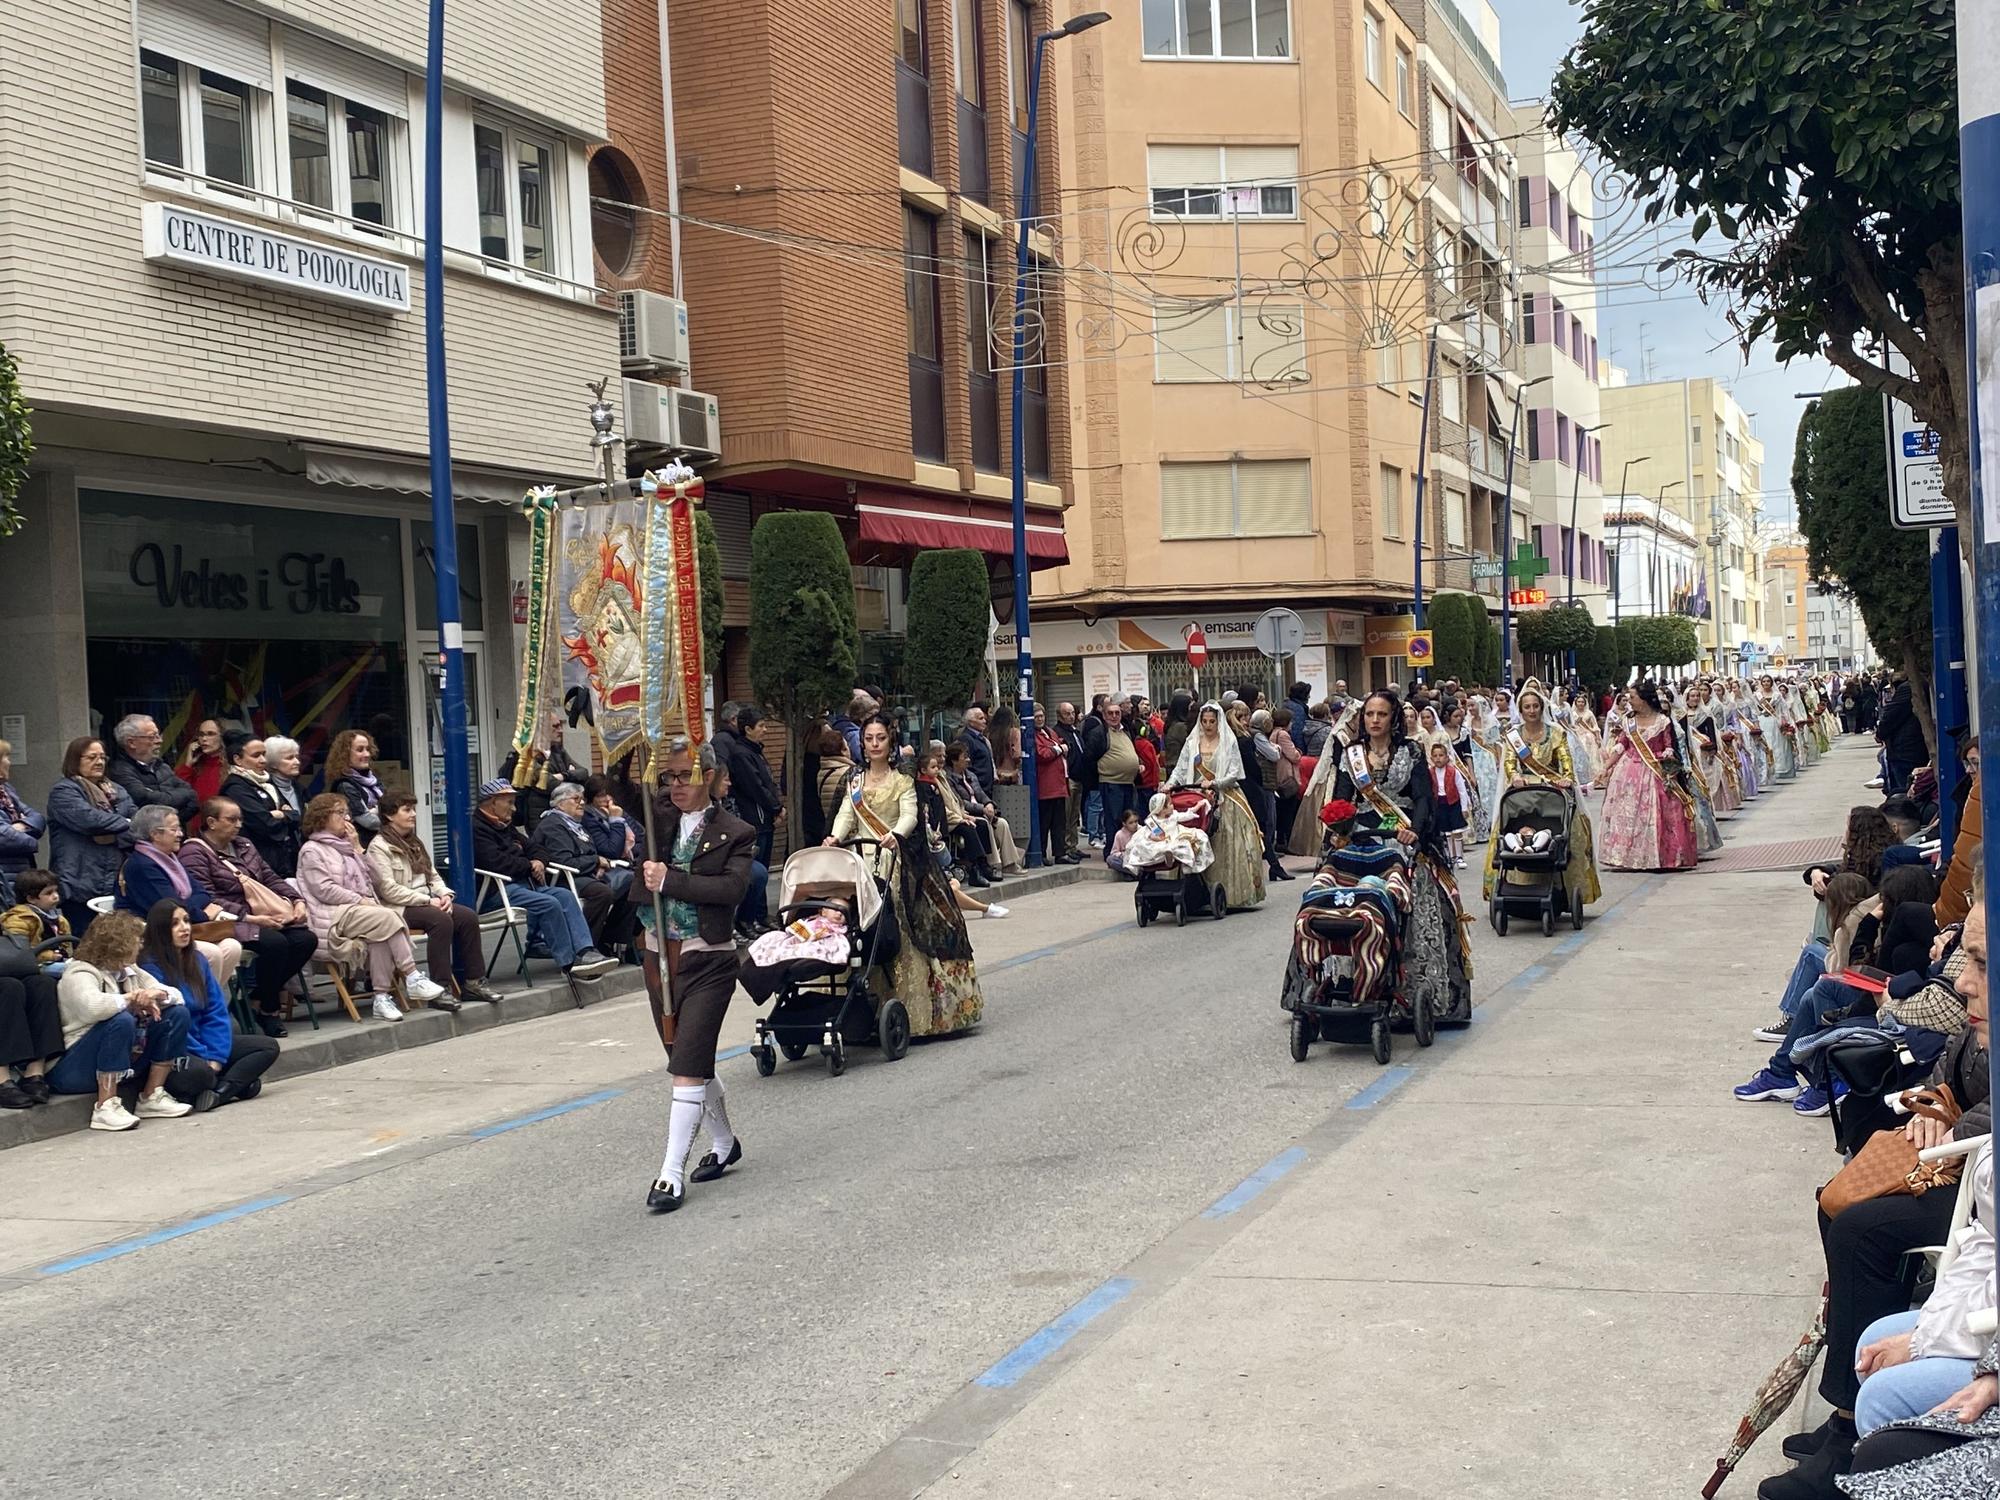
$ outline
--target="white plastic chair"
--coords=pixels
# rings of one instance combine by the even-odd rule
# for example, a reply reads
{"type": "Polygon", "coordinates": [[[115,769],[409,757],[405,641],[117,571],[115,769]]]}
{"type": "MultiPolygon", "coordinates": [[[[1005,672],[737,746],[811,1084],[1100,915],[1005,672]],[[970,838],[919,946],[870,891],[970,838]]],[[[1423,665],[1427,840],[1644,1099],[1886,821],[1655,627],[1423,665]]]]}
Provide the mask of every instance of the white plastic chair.
{"type": "Polygon", "coordinates": [[[1920,1151],[1920,1162],[1931,1163],[1963,1158],[1965,1163],[1958,1182],[1952,1219],[1943,1244],[1916,1248],[1912,1253],[1923,1255],[1933,1263],[1937,1274],[1942,1275],[1956,1256],[1951,1244],[1958,1232],[1969,1223],[1976,1206],[1973,1182],[1980,1160],[1991,1148],[1992,1138],[1990,1134],[1948,1142],[1920,1151]]]}
{"type": "Polygon", "coordinates": [[[108,914],[115,909],[116,897],[109,895],[103,895],[86,899],[85,906],[95,915],[100,916],[108,914]]]}

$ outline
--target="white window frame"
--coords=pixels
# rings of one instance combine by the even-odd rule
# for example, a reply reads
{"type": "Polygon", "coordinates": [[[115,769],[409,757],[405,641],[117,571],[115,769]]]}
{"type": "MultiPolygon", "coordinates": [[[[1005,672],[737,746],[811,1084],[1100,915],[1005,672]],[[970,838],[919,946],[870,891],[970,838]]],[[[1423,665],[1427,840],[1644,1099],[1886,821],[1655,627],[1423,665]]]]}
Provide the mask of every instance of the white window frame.
{"type": "MultiPolygon", "coordinates": [[[[1179,220],[1191,222],[1222,222],[1249,220],[1276,222],[1297,222],[1300,217],[1297,173],[1289,177],[1247,177],[1231,179],[1228,145],[1218,146],[1219,182],[1155,187],[1149,182],[1149,217],[1155,220],[1179,220]],[[1265,212],[1262,198],[1266,190],[1289,192],[1291,205],[1289,213],[1265,212]],[[1195,196],[1213,194],[1217,200],[1215,212],[1195,212],[1187,206],[1195,196]],[[1162,195],[1180,194],[1181,208],[1162,203],[1162,195]]],[[[1149,180],[1152,155],[1149,147],[1149,180]]]]}
{"type": "MultiPolygon", "coordinates": [[[[1163,310],[1167,312],[1169,324],[1185,310],[1184,304],[1179,308],[1168,308],[1171,298],[1154,301],[1153,332],[1155,347],[1155,384],[1193,385],[1249,382],[1255,378],[1243,368],[1245,318],[1257,319],[1289,313],[1295,315],[1300,328],[1298,341],[1301,359],[1290,379],[1302,382],[1310,380],[1304,361],[1308,351],[1305,334],[1306,314],[1305,304],[1275,304],[1263,309],[1246,308],[1233,301],[1215,309],[1223,314],[1224,344],[1220,352],[1221,371],[1212,371],[1200,378],[1181,378],[1162,374],[1163,356],[1170,351],[1161,330],[1163,310]]],[[[1179,353],[1178,358],[1199,364],[1203,363],[1195,354],[1179,353]]]]}
{"type": "Polygon", "coordinates": [[[1399,113],[1406,119],[1413,119],[1414,99],[1414,65],[1412,56],[1408,49],[1397,43],[1395,47],[1394,63],[1395,101],[1399,113]]]}
{"type": "Polygon", "coordinates": [[[570,256],[567,231],[568,184],[566,178],[569,156],[562,138],[518,123],[507,117],[488,110],[473,110],[471,117],[474,144],[470,188],[474,198],[474,233],[481,243],[478,258],[490,275],[530,282],[561,282],[567,279],[570,256]],[[506,187],[507,256],[499,259],[485,255],[478,225],[477,133],[481,126],[501,133],[506,187]],[[520,146],[534,146],[547,153],[549,164],[545,230],[549,264],[538,269],[522,264],[523,231],[520,189],[520,146]]]}
{"type": "Polygon", "coordinates": [[[1363,6],[1363,33],[1364,75],[1369,83],[1386,96],[1383,50],[1384,38],[1384,20],[1371,6],[1363,6]]]}
{"type": "Polygon", "coordinates": [[[266,198],[280,192],[276,174],[277,148],[273,118],[272,93],[256,84],[155,49],[141,47],[134,50],[134,86],[143,89],[141,54],[148,53],[174,64],[177,70],[177,97],[183,165],[177,168],[145,156],[143,116],[140,123],[141,162],[149,177],[201,194],[239,201],[266,198]],[[245,89],[248,95],[248,120],[251,156],[249,182],[242,185],[208,177],[200,95],[201,74],[211,73],[245,89]]]}
{"type": "Polygon", "coordinates": [[[1404,479],[1403,471],[1394,465],[1378,464],[1377,505],[1384,511],[1381,520],[1381,534],[1386,539],[1401,540],[1404,479]],[[1395,475],[1396,494],[1392,507],[1384,489],[1385,475],[1395,475]]]}
{"type": "MultiPolygon", "coordinates": [[[[1290,0],[1286,2],[1285,35],[1288,51],[1282,55],[1265,55],[1260,51],[1256,10],[1252,8],[1252,51],[1249,55],[1227,54],[1216,51],[1195,55],[1188,51],[1184,23],[1183,0],[1169,0],[1174,13],[1175,50],[1171,52],[1142,52],[1148,61],[1252,63],[1291,65],[1297,61],[1296,33],[1290,11],[1290,0]]],[[[1219,48],[1222,35],[1221,0],[1207,0],[1210,14],[1209,34],[1219,48]]],[[[1142,49],[1144,44],[1142,20],[1142,49]]]]}
{"type": "Polygon", "coordinates": [[[286,201],[283,215],[361,235],[380,237],[412,233],[412,205],[408,121],[363,101],[354,100],[296,78],[283,78],[285,92],[279,117],[279,196],[286,201]],[[311,88],[325,96],[328,110],[330,167],[334,202],[330,209],[298,199],[291,174],[289,92],[295,86],[311,88]],[[350,104],[381,116],[385,123],[384,201],[387,223],[381,226],[353,217],[350,140],[345,115],[350,104]]]}

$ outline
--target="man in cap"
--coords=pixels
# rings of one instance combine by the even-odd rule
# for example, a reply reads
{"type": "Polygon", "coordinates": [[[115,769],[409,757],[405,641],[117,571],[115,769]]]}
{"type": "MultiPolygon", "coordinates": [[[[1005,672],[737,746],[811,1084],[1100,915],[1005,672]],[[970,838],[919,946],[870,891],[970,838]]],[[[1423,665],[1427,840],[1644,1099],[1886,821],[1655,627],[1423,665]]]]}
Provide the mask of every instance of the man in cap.
{"type": "Polygon", "coordinates": [[[545,883],[546,865],[531,850],[526,836],[515,826],[516,788],[506,778],[493,778],[479,786],[474,824],[474,860],[476,868],[505,879],[507,900],[528,915],[529,941],[544,947],[566,975],[575,978],[592,977],[616,967],[617,961],[595,949],[590,929],[576,896],[565,886],[545,883]]]}

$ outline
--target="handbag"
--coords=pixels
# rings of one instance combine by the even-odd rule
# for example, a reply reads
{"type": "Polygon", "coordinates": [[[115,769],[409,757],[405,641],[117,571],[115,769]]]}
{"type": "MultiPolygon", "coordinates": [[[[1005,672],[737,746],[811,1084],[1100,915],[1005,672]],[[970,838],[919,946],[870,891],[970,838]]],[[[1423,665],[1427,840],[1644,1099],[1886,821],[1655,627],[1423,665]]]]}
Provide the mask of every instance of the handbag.
{"type": "Polygon", "coordinates": [[[0,978],[21,979],[37,974],[41,967],[35,946],[19,935],[0,932],[0,978]]]}
{"type": "MultiPolygon", "coordinates": [[[[1932,1163],[1922,1163],[1918,1150],[1901,1129],[1878,1131],[1818,1193],[1819,1206],[1831,1220],[1859,1201],[1899,1195],[1921,1196],[1932,1188],[1956,1184],[1963,1168],[1963,1159],[1932,1163]]],[[[1948,1085],[1932,1089],[1914,1089],[1903,1093],[1901,1102],[1910,1113],[1954,1126],[1962,1112],[1948,1085]]]]}
{"type": "Polygon", "coordinates": [[[247,873],[237,868],[237,873],[251,917],[275,919],[285,924],[293,920],[293,904],[247,873]]]}

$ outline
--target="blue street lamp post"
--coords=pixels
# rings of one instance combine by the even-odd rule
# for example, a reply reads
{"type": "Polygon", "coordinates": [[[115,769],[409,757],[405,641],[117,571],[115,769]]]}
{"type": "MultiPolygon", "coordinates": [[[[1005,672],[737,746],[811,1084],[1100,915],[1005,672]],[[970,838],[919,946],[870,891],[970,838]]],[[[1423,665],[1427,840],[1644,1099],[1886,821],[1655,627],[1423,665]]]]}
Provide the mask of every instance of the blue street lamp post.
{"type": "MultiPolygon", "coordinates": [[[[1078,34],[1112,19],[1107,12],[1095,11],[1075,16],[1058,29],[1035,36],[1028,85],[1026,141],[1016,200],[1020,219],[1014,292],[1011,444],[1014,616],[1017,638],[1017,696],[1022,741],[1031,779],[1034,773],[1033,666],[1029,614],[1030,576],[1027,546],[1026,489],[1024,430],[1026,343],[1025,292],[1030,262],[1029,242],[1037,157],[1037,122],[1045,46],[1051,41],[1078,34]]],[[[1043,864],[1039,803],[1030,784],[1027,864],[1032,867],[1043,864]]]]}
{"type": "Polygon", "coordinates": [[[1513,542],[1511,530],[1512,504],[1512,487],[1522,414],[1527,391],[1554,379],[1551,373],[1525,382],[1516,394],[1504,475],[1502,503],[1503,513],[1499,553],[1502,565],[1501,586],[1501,680],[1498,685],[1509,689],[1513,688],[1512,649],[1512,624],[1513,542]]]}

